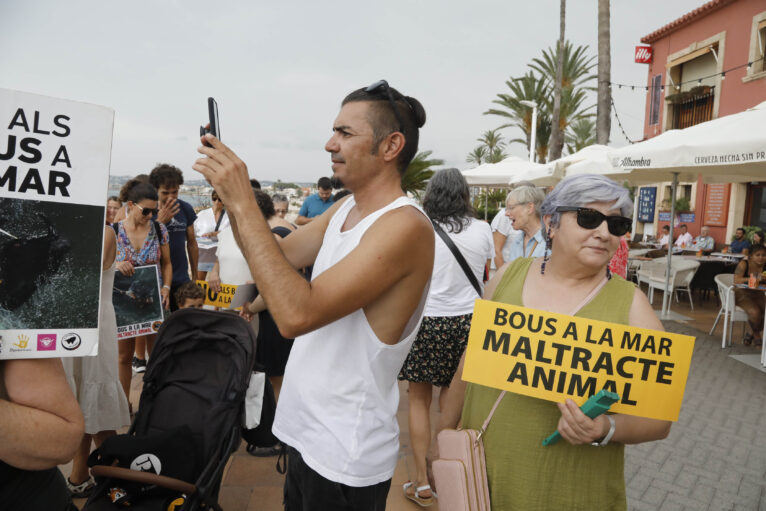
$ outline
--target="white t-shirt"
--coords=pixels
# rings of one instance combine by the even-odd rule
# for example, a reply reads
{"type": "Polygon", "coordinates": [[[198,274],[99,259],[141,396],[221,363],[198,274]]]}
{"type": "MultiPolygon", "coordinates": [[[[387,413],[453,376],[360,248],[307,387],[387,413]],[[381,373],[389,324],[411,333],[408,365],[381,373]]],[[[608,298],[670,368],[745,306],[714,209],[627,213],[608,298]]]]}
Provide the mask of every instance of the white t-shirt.
{"type": "Polygon", "coordinates": [[[222,284],[241,285],[253,279],[247,262],[235,240],[232,228],[228,228],[221,231],[218,237],[218,245],[217,256],[219,264],[219,276],[222,284]]]}
{"type": "MultiPolygon", "coordinates": [[[[424,315],[430,317],[455,316],[472,313],[475,299],[480,298],[447,245],[437,233],[436,237],[434,265],[430,289],[424,315]]],[[[475,219],[470,219],[470,224],[458,233],[451,233],[448,225],[440,225],[450,237],[465,259],[483,290],[483,272],[486,262],[494,256],[494,249],[491,229],[488,223],[475,219]]]]}
{"type": "MultiPolygon", "coordinates": [[[[194,223],[195,236],[198,244],[199,252],[199,263],[215,263],[216,249],[218,243],[216,238],[203,237],[202,235],[214,231],[216,226],[215,216],[212,207],[199,212],[194,223]]],[[[228,214],[225,211],[218,229],[220,231],[227,229],[230,225],[228,214]]]]}
{"type": "Polygon", "coordinates": [[[674,244],[678,247],[691,247],[693,243],[693,239],[690,233],[686,232],[678,237],[674,244]]]}
{"type": "Polygon", "coordinates": [[[519,236],[523,236],[523,232],[512,227],[512,223],[506,214],[506,210],[503,208],[495,216],[491,223],[491,231],[500,233],[506,237],[502,250],[502,255],[505,262],[510,261],[510,255],[511,247],[515,239],[519,236]]]}

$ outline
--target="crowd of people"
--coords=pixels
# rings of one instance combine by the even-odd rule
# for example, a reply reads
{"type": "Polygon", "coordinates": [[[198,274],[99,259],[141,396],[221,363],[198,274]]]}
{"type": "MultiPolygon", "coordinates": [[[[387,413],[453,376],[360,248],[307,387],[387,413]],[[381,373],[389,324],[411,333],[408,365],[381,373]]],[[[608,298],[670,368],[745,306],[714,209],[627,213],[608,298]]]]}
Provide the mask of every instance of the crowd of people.
{"type": "MultiPolygon", "coordinates": [[[[426,114],[420,102],[379,81],[345,96],[326,147],[335,175],[318,179],[318,192],[306,198],[293,224],[285,218],[290,204],[285,195],[267,195],[235,153],[211,134],[205,135],[194,167],[212,186],[212,208],[198,212],[178,196],[184,173],[165,163],[125,183],[118,197],[108,197],[104,245],[99,355],[60,363],[51,360],[7,361],[0,364],[0,414],[19,418],[2,426],[0,451],[0,471],[12,479],[43,468],[29,484],[50,488],[46,498],[63,499],[62,495],[85,496],[94,487],[85,462],[92,447],[130,423],[130,373],[145,370],[155,336],[118,340],[110,292],[115,270],[129,276],[137,266],[157,265],[163,305],[170,310],[202,306],[205,296],[192,279],[206,280],[211,289],[255,282],[260,295],[240,312],[258,334],[256,361],[264,366],[278,399],[273,431],[281,444],[249,451],[256,456],[288,455],[284,494],[286,510],[384,510],[401,444],[396,416],[399,399],[398,380],[407,381],[409,396],[409,432],[416,472],[401,490],[412,502],[429,507],[438,497],[428,466],[435,453],[429,412],[435,388],[439,390],[439,419],[435,429],[462,427],[479,429],[491,408],[497,407],[484,439],[490,499],[495,509],[626,509],[623,445],[664,439],[671,423],[617,413],[588,418],[571,399],[555,403],[465,382],[460,379],[475,298],[656,330],[664,330],[643,292],[625,278],[632,203],[627,188],[599,175],[582,175],[564,179],[549,192],[525,183],[508,192],[505,207],[489,224],[476,218],[466,181],[457,168],[437,171],[429,182],[421,204],[402,191],[401,176],[416,153],[426,114]],[[47,392],[44,398],[23,391],[31,367],[47,392]],[[541,435],[557,429],[566,442],[552,449],[541,446],[541,435]],[[57,431],[49,442],[32,442],[33,422],[38,431],[57,431]],[[68,482],[52,466],[74,459],[68,482]],[[341,183],[345,190],[333,196],[332,189],[341,183]]],[[[764,270],[766,247],[755,243],[736,274],[739,281],[764,270]]],[[[751,323],[756,340],[762,337],[763,295],[756,295],[738,294],[738,304],[762,311],[751,323]]],[[[710,251],[709,230],[703,230],[695,242],[682,224],[678,241],[710,251]]],[[[42,509],[66,509],[48,502],[42,509]]]]}

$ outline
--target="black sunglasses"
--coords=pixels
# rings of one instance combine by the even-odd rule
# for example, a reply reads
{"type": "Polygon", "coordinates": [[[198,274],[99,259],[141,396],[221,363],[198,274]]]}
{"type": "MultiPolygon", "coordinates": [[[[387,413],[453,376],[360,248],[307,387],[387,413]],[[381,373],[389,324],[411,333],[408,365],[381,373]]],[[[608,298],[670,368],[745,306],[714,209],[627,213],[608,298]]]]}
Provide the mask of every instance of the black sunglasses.
{"type": "Polygon", "coordinates": [[[630,231],[632,224],[632,219],[625,217],[616,215],[610,216],[605,215],[598,211],[593,209],[580,207],[568,207],[564,206],[556,208],[556,212],[577,212],[577,224],[581,227],[587,229],[597,229],[605,220],[607,223],[608,231],[615,236],[621,236],[630,231]]]}
{"type": "MultiPolygon", "coordinates": [[[[396,102],[390,87],[386,80],[379,80],[366,88],[365,92],[369,94],[375,94],[382,91],[386,93],[391,108],[399,124],[399,131],[404,135],[404,123],[396,106],[396,102]]],[[[399,99],[403,99],[410,109],[413,109],[406,97],[400,95],[399,99]]]]}
{"type": "Polygon", "coordinates": [[[222,200],[217,196],[213,196],[212,199],[213,202],[216,202],[222,200]]]}
{"type": "Polygon", "coordinates": [[[158,214],[158,208],[146,208],[136,204],[136,206],[140,209],[143,216],[147,216],[151,214],[154,215],[158,214]]]}

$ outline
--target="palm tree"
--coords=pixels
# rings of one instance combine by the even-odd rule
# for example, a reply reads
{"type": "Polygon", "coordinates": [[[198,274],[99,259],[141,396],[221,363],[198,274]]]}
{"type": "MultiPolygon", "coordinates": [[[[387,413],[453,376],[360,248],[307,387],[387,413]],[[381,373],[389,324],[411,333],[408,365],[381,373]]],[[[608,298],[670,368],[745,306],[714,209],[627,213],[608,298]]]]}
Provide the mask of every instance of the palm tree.
{"type": "MultiPolygon", "coordinates": [[[[497,93],[497,98],[491,102],[503,108],[490,108],[483,115],[495,115],[504,118],[507,122],[497,128],[516,127],[520,128],[525,134],[525,139],[512,139],[509,143],[524,142],[528,151],[531,140],[532,109],[519,102],[523,100],[533,101],[538,104],[538,127],[542,114],[546,108],[550,91],[545,79],[530,71],[521,78],[511,79],[505,82],[511,93],[497,93]]],[[[539,148],[540,142],[538,137],[536,144],[539,148]]]]}
{"type": "MultiPolygon", "coordinates": [[[[564,41],[561,88],[575,87],[573,88],[585,87],[588,91],[594,88],[586,85],[597,77],[592,72],[597,65],[595,61],[596,57],[587,55],[588,45],[574,48],[571,41],[564,41]]],[[[558,52],[550,48],[543,51],[543,57],[533,59],[529,67],[539,73],[553,84],[555,81],[558,52]]]]}
{"type": "Polygon", "coordinates": [[[481,145],[474,148],[468,155],[466,159],[467,163],[476,163],[477,166],[482,164],[485,160],[487,156],[487,149],[485,145],[481,145]]]}
{"type": "Polygon", "coordinates": [[[560,0],[560,34],[557,49],[557,58],[555,78],[553,90],[554,94],[552,116],[552,128],[550,146],[551,147],[549,160],[555,160],[560,158],[564,142],[563,135],[563,131],[560,125],[561,113],[562,85],[562,81],[563,71],[565,24],[566,0],[560,0]]]}
{"type": "Polygon", "coordinates": [[[610,7],[609,0],[598,0],[598,73],[597,116],[597,143],[604,145],[608,143],[611,127],[611,91],[609,87],[611,62],[610,51],[610,7]]]}
{"type": "Polygon", "coordinates": [[[485,146],[489,155],[492,155],[495,151],[496,148],[501,149],[505,146],[502,135],[499,134],[499,128],[485,131],[480,138],[476,139],[485,146]]]}
{"type": "Polygon", "coordinates": [[[438,159],[429,159],[433,151],[423,151],[417,153],[410,163],[402,176],[401,185],[403,191],[413,193],[416,197],[420,198],[421,192],[425,190],[428,181],[435,172],[432,167],[440,166],[444,164],[444,160],[438,159]]]}
{"type": "Polygon", "coordinates": [[[581,118],[569,125],[569,129],[565,134],[565,140],[568,153],[572,154],[586,147],[597,143],[596,128],[596,124],[592,118],[581,118]]]}
{"type": "Polygon", "coordinates": [[[495,147],[489,155],[487,156],[486,161],[488,163],[497,163],[507,158],[509,156],[499,147],[495,147]]]}

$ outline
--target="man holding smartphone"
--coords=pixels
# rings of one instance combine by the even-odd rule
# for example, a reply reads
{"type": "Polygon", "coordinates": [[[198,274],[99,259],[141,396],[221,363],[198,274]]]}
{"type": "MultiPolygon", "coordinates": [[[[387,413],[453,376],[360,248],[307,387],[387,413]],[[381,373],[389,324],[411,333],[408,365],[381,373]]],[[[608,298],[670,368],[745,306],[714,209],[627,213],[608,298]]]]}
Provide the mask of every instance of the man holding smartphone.
{"type": "Polygon", "coordinates": [[[229,208],[233,228],[262,298],[284,337],[297,337],[288,362],[273,429],[275,435],[289,446],[285,494],[286,509],[384,510],[399,448],[396,414],[399,398],[396,377],[417,332],[433,266],[434,236],[432,225],[420,208],[401,191],[401,176],[416,152],[420,128],[425,122],[425,110],[417,100],[400,94],[382,81],[347,95],[333,126],[333,135],[324,147],[331,155],[333,172],[354,195],[342,199],[310,223],[279,242],[274,239],[250,191],[246,164],[211,134],[203,138],[213,146],[198,149],[204,156],[193,165],[213,185],[229,208]],[[312,282],[305,281],[296,269],[315,264],[312,282]]]}

